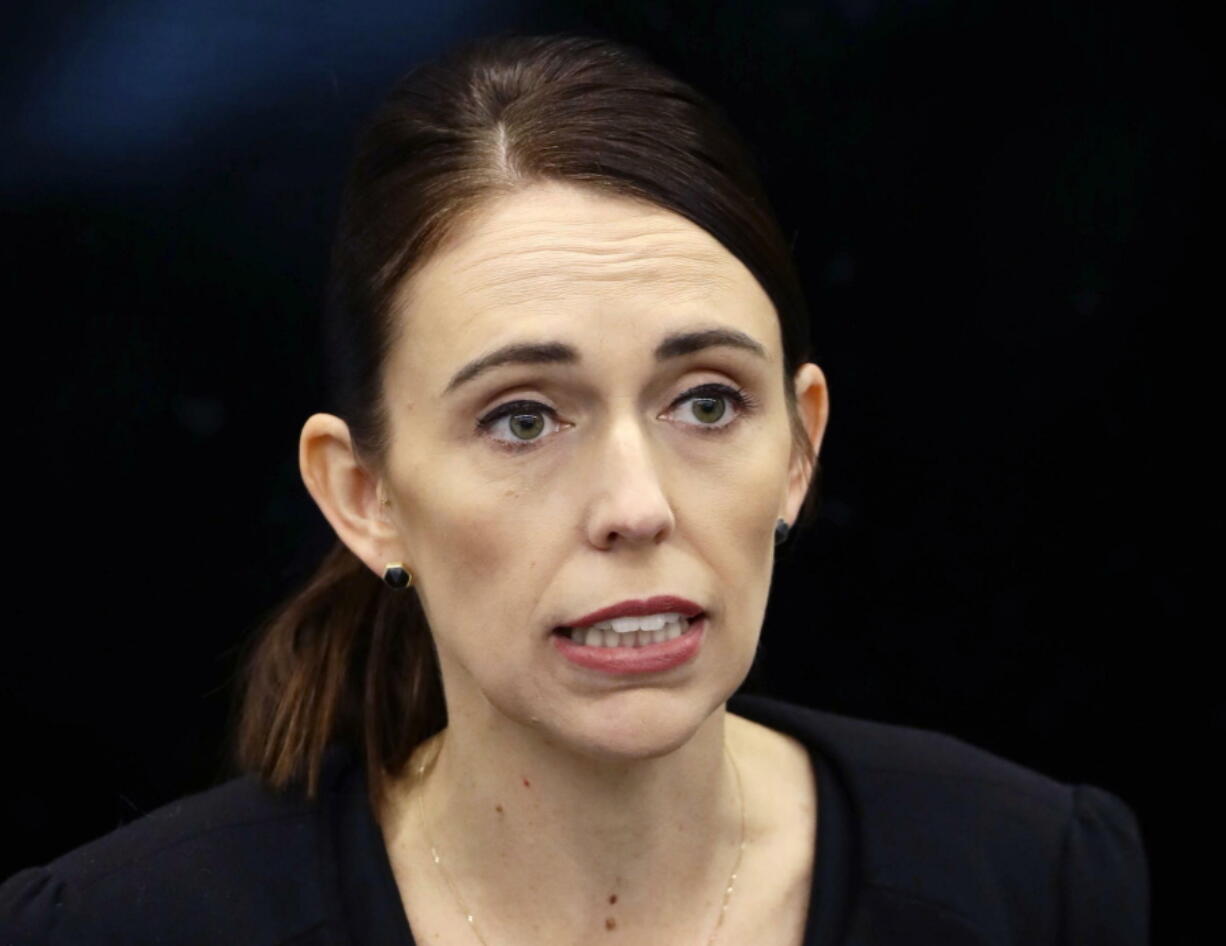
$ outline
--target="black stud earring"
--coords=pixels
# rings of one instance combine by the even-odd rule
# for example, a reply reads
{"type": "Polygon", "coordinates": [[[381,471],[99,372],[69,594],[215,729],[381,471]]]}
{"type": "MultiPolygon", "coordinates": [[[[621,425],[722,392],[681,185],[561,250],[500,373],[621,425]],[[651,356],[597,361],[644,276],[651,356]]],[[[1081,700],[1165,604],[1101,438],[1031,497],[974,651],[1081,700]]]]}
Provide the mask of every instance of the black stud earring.
{"type": "Polygon", "coordinates": [[[409,587],[413,580],[413,574],[400,562],[387,564],[383,577],[384,582],[389,586],[396,589],[403,589],[409,587]]]}
{"type": "Polygon", "coordinates": [[[776,546],[781,545],[786,539],[789,533],[790,526],[781,518],[777,520],[775,528],[775,542],[776,546]]]}

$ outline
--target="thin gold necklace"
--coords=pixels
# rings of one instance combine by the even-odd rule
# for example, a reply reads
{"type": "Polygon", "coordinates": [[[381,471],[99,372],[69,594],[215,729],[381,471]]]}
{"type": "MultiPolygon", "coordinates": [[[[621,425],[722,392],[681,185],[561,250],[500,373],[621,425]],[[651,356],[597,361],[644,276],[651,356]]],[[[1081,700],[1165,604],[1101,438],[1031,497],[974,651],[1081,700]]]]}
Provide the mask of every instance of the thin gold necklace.
{"type": "MultiPolygon", "coordinates": [[[[419,823],[431,851],[432,858],[474,934],[482,946],[489,946],[475,925],[474,915],[467,907],[451,879],[429,834],[423,812],[421,778],[427,766],[424,761],[415,770],[420,779],[415,808],[419,823]]],[[[743,789],[739,768],[725,741],[725,753],[732,764],[737,784],[740,813],[740,839],[732,872],[725,887],[721,907],[714,929],[707,941],[707,946],[712,946],[722,925],[733,889],[745,845],[745,819],[743,789]]],[[[442,747],[442,739],[431,759],[431,765],[435,762],[442,747]]]]}

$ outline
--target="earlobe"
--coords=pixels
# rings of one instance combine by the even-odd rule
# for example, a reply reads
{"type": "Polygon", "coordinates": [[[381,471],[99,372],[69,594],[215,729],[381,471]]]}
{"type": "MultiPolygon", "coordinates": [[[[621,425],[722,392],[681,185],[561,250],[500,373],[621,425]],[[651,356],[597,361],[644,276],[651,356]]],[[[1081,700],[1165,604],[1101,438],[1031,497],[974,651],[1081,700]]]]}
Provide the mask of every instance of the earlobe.
{"type": "MultiPolygon", "coordinates": [[[[339,538],[378,575],[382,576],[390,550],[395,546],[396,533],[385,511],[387,507],[380,504],[376,479],[355,459],[348,426],[341,418],[325,413],[316,413],[307,419],[301,432],[299,446],[299,465],[304,485],[339,538]]],[[[400,557],[398,551],[389,557],[400,557]]]]}

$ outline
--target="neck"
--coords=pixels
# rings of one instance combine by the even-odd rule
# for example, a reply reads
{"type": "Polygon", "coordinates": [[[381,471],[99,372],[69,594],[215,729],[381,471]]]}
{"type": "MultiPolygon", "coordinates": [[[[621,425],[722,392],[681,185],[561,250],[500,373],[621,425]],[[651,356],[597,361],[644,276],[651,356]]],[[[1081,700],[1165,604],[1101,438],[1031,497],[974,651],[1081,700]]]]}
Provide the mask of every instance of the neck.
{"type": "Polygon", "coordinates": [[[738,776],[725,749],[726,712],[721,705],[679,748],[656,757],[631,760],[596,759],[562,748],[544,734],[497,714],[452,720],[449,727],[418,750],[411,762],[403,812],[415,829],[426,826],[420,849],[428,859],[432,842],[448,877],[481,929],[510,943],[549,931],[574,941],[591,940],[594,931],[620,930],[640,943],[692,941],[718,921],[728,879],[739,856],[743,825],[738,776]]]}

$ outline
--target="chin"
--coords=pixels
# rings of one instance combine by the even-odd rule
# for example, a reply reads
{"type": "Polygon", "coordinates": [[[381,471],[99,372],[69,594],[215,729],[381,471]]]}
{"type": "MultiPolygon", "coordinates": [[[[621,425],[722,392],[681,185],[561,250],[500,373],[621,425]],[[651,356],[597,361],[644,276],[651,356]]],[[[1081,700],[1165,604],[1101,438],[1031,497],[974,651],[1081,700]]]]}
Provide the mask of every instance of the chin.
{"type": "Polygon", "coordinates": [[[653,690],[644,688],[611,694],[569,714],[567,725],[554,728],[554,738],[571,745],[576,752],[596,760],[608,762],[657,758],[676,751],[693,738],[724,700],[701,700],[690,690],[653,690]]]}

